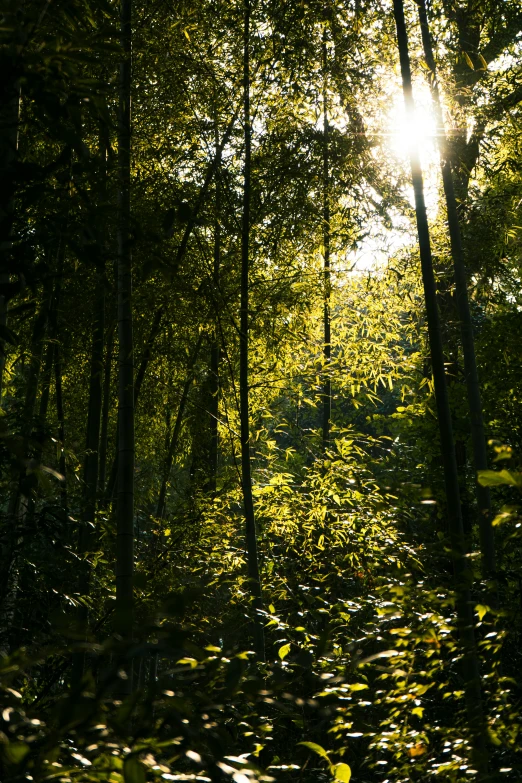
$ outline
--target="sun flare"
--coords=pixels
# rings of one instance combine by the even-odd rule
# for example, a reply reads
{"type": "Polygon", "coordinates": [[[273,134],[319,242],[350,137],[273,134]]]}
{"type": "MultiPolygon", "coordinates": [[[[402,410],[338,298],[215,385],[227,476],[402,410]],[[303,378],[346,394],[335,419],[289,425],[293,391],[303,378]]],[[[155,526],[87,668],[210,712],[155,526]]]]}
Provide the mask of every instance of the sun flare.
{"type": "Polygon", "coordinates": [[[403,102],[399,101],[393,107],[389,116],[389,123],[390,145],[394,153],[401,158],[408,158],[411,149],[416,146],[422,156],[434,152],[436,140],[436,126],[434,117],[429,104],[417,103],[413,118],[407,114],[403,102]]]}

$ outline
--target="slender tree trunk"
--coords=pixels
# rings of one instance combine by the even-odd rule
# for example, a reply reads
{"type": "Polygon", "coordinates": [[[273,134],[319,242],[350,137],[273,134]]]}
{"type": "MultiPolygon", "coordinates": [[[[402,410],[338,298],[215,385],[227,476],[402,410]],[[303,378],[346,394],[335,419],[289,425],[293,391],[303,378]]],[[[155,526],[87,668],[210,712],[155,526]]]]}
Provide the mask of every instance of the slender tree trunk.
{"type": "MultiPolygon", "coordinates": [[[[41,445],[36,445],[32,437],[33,430],[38,430],[35,414],[36,410],[36,403],[40,386],[45,342],[48,333],[49,319],[52,302],[52,279],[49,274],[43,282],[43,300],[40,310],[34,319],[28,372],[26,382],[26,393],[23,414],[23,451],[27,460],[40,461],[41,457],[41,445]]],[[[28,512],[32,514],[34,510],[34,490],[23,489],[28,479],[25,467],[21,470],[17,501],[21,502],[18,516],[21,522],[28,512]],[[23,507],[23,514],[19,512],[23,507]]],[[[13,505],[16,509],[16,500],[13,505]]]]}
{"type": "Polygon", "coordinates": [[[41,392],[38,417],[41,426],[45,428],[49,403],[52,372],[54,360],[56,332],[56,294],[53,294],[50,311],[48,337],[42,374],[41,392]]]}
{"type": "MultiPolygon", "coordinates": [[[[20,86],[18,78],[12,73],[2,73],[0,92],[0,181],[2,185],[0,189],[0,286],[8,284],[11,270],[10,249],[12,235],[16,181],[15,176],[15,166],[18,154],[18,139],[20,104],[20,86]]],[[[0,289],[0,405],[2,400],[3,386],[3,377],[5,365],[5,341],[4,336],[7,325],[8,298],[0,289]]]]}
{"type": "MultiPolygon", "coordinates": [[[[216,484],[218,465],[219,439],[218,429],[219,409],[219,396],[220,384],[219,380],[220,358],[220,351],[217,322],[218,317],[221,252],[221,200],[220,177],[221,155],[219,155],[215,178],[215,209],[214,232],[213,277],[215,316],[216,324],[213,329],[210,353],[210,379],[209,422],[210,428],[209,471],[208,490],[212,493],[216,493],[216,484]]],[[[216,148],[218,148],[219,137],[217,121],[216,119],[215,134],[216,148]]]]}
{"type": "Polygon", "coordinates": [[[148,687],[152,689],[155,688],[156,682],[157,682],[158,672],[159,655],[157,652],[152,654],[150,664],[149,670],[148,687]]]}
{"type": "MultiPolygon", "coordinates": [[[[77,551],[81,557],[93,548],[97,498],[100,432],[105,321],[105,260],[104,221],[102,217],[106,199],[106,144],[101,127],[99,131],[98,164],[98,208],[97,223],[92,226],[92,232],[97,238],[94,261],[95,265],[94,306],[92,325],[92,341],[89,380],[89,390],[83,473],[83,489],[81,517],[78,533],[77,551]]],[[[80,563],[78,583],[78,593],[83,599],[89,595],[91,576],[91,565],[85,557],[80,563]]],[[[85,666],[85,652],[78,652],[73,657],[72,674],[71,678],[73,687],[81,682],[85,666]]],[[[83,635],[87,633],[89,611],[86,604],[80,603],[76,613],[77,630],[83,635]]]]}
{"type": "MultiPolygon", "coordinates": [[[[90,549],[92,539],[91,534],[95,520],[96,504],[98,493],[98,484],[100,432],[103,397],[105,314],[106,273],[105,264],[104,229],[102,225],[99,235],[99,243],[96,249],[97,256],[96,261],[94,298],[95,305],[92,326],[92,344],[90,368],[88,409],[86,439],[86,453],[84,465],[84,489],[82,521],[79,533],[79,553],[84,553],[90,549]]],[[[99,200],[102,205],[105,201],[106,187],[106,151],[102,133],[100,133],[99,157],[100,161],[100,187],[99,200]]],[[[89,584],[84,584],[86,590],[89,584]]]]}
{"type": "Polygon", "coordinates": [[[50,391],[53,367],[55,358],[59,310],[61,303],[61,297],[63,281],[63,270],[65,255],[65,240],[63,235],[60,235],[58,242],[56,270],[56,278],[50,306],[46,353],[42,375],[41,392],[38,418],[43,427],[46,422],[50,395],[50,391]]]}
{"type": "MultiPolygon", "coordinates": [[[[194,229],[197,216],[204,203],[207,192],[217,169],[218,163],[221,159],[222,152],[229,140],[237,118],[237,111],[231,119],[223,136],[217,148],[215,157],[208,167],[205,178],[200,190],[176,255],[173,264],[173,269],[177,270],[185,254],[190,237],[194,229]]],[[[166,305],[163,305],[156,310],[137,375],[135,385],[134,406],[136,407],[143,382],[150,360],[155,341],[161,329],[161,322],[166,312],[166,305]]],[[[105,499],[109,503],[114,491],[118,470],[118,455],[116,454],[112,464],[105,492],[105,499]]]]}
{"type": "MultiPolygon", "coordinates": [[[[156,339],[160,331],[162,319],[165,313],[165,308],[161,307],[156,310],[149,334],[147,339],[138,371],[134,383],[134,409],[136,409],[145,375],[152,355],[152,350],[156,339]]],[[[116,454],[112,464],[105,492],[105,497],[107,501],[113,496],[118,474],[118,450],[116,450],[116,454]]]]}
{"type": "Polygon", "coordinates": [[[193,353],[188,365],[186,378],[183,386],[176,418],[165,461],[164,472],[156,509],[156,517],[160,519],[164,518],[166,502],[166,493],[172,465],[178,442],[185,409],[191,385],[194,375],[194,369],[202,342],[202,335],[200,335],[193,353]]]}
{"type": "Polygon", "coordinates": [[[118,454],[119,452],[119,426],[117,423],[116,428],[116,452],[111,468],[105,489],[104,496],[105,503],[108,504],[115,498],[115,491],[117,487],[117,482],[119,466],[118,454]]]}
{"type": "MultiPolygon", "coordinates": [[[[116,548],[116,605],[115,630],[125,639],[132,639],[133,615],[134,525],[134,382],[133,359],[132,292],[131,249],[130,242],[130,180],[131,142],[131,0],[121,0],[121,41],[124,57],[120,67],[118,133],[119,200],[118,231],[118,321],[119,355],[118,457],[117,541],[116,548]]],[[[133,688],[129,671],[126,686],[122,690],[129,691],[133,688]]]]}
{"type": "Polygon", "coordinates": [[[43,289],[43,299],[41,307],[34,321],[31,343],[31,352],[26,383],[26,392],[23,415],[24,426],[26,430],[26,438],[29,437],[33,422],[42,366],[43,353],[51,306],[52,288],[52,281],[50,276],[44,280],[43,289]]]}
{"type": "MultiPolygon", "coordinates": [[[[61,476],[60,488],[61,504],[66,517],[68,513],[67,472],[67,463],[65,445],[65,422],[63,398],[62,371],[62,346],[59,337],[60,332],[59,325],[60,306],[63,282],[63,273],[66,248],[65,235],[62,231],[60,238],[56,295],[56,316],[57,320],[56,335],[54,350],[55,392],[56,411],[58,424],[58,441],[60,452],[58,463],[58,469],[61,476]]],[[[73,155],[71,151],[69,163],[69,181],[68,186],[70,198],[72,194],[73,174],[73,155]]],[[[68,224],[69,207],[67,213],[67,222],[68,224]]]]}
{"type": "MultiPolygon", "coordinates": [[[[475,471],[487,469],[487,451],[482,409],[482,403],[476,358],[473,328],[469,303],[466,269],[460,228],[458,208],[455,193],[449,147],[445,130],[437,79],[435,59],[433,52],[426,9],[424,0],[416,0],[418,9],[425,60],[431,73],[429,80],[433,107],[437,125],[437,136],[441,160],[441,169],[447,210],[448,224],[453,262],[457,305],[460,323],[466,385],[470,415],[470,425],[475,471]]],[[[481,486],[476,480],[475,486],[480,517],[479,524],[484,575],[491,578],[495,573],[495,543],[491,519],[491,501],[489,488],[481,486]]]]}
{"type": "MultiPolygon", "coordinates": [[[[56,267],[56,277],[49,318],[48,338],[46,355],[42,380],[42,389],[40,401],[39,418],[43,427],[46,423],[50,392],[53,365],[56,361],[59,351],[57,347],[58,335],[58,325],[63,283],[63,277],[66,247],[66,237],[67,227],[69,220],[70,202],[67,207],[65,224],[60,232],[58,240],[56,267]]],[[[69,158],[69,179],[67,188],[70,199],[73,179],[73,154],[71,150],[69,158]]]]}
{"type": "Polygon", "coordinates": [[[323,344],[324,373],[323,388],[323,414],[322,443],[323,453],[325,453],[330,443],[330,430],[332,403],[331,384],[331,317],[330,313],[331,301],[330,246],[330,196],[329,151],[329,134],[327,88],[327,56],[326,23],[323,31],[322,52],[323,84],[322,96],[323,106],[323,235],[324,257],[323,279],[324,289],[324,312],[323,325],[324,329],[323,344]]]}
{"type": "Polygon", "coordinates": [[[105,486],[106,476],[108,433],[110,401],[111,387],[111,375],[112,368],[115,324],[113,323],[108,329],[103,385],[103,400],[101,420],[98,481],[100,497],[102,494],[105,486]]]}
{"type": "MultiPolygon", "coordinates": [[[[6,342],[2,335],[5,331],[7,326],[7,321],[8,301],[6,296],[0,294],[0,407],[2,403],[4,384],[4,374],[6,355],[6,342]]],[[[7,284],[9,281],[9,273],[1,271],[2,266],[0,261],[0,286],[7,284]]]]}
{"type": "Polygon", "coordinates": [[[23,461],[15,479],[9,503],[8,511],[11,518],[8,543],[3,557],[1,583],[2,591],[0,609],[0,650],[8,651],[10,632],[16,609],[19,581],[19,554],[23,544],[27,515],[33,510],[33,484],[26,468],[31,452],[31,436],[41,367],[44,342],[49,312],[52,286],[50,276],[44,280],[41,306],[36,314],[33,324],[24,404],[22,418],[22,447],[23,461]]]}
{"type": "Polygon", "coordinates": [[[164,308],[159,308],[155,313],[149,334],[145,346],[138,371],[136,375],[134,390],[134,404],[136,407],[138,400],[142,385],[152,354],[153,347],[161,328],[161,324],[164,313],[164,308]]]}
{"type": "MultiPolygon", "coordinates": [[[[105,264],[101,259],[96,271],[95,294],[95,308],[92,329],[92,344],[90,368],[88,409],[86,439],[86,450],[83,475],[84,484],[82,504],[83,506],[78,538],[78,553],[81,557],[92,549],[96,511],[101,414],[102,406],[102,386],[104,343],[105,297],[105,264]]],[[[85,559],[81,565],[78,588],[80,596],[86,597],[89,593],[91,574],[90,564],[85,559]]],[[[83,673],[85,658],[84,654],[78,654],[74,662],[72,679],[74,683],[80,682],[83,673]]],[[[86,604],[80,604],[77,614],[78,629],[86,632],[88,620],[88,612],[86,604]]]]}
{"type": "Polygon", "coordinates": [[[251,191],[251,128],[250,105],[250,0],[245,0],[244,11],[244,60],[243,64],[244,112],[244,141],[245,149],[241,257],[240,347],[240,425],[241,447],[242,486],[246,527],[246,543],[249,579],[255,613],[253,626],[255,651],[259,660],[265,660],[264,634],[263,622],[259,612],[262,608],[262,593],[259,569],[257,546],[257,536],[252,489],[249,418],[249,276],[250,213],[251,191]]]}
{"type": "Polygon", "coordinates": [[[55,348],[55,358],[54,362],[55,372],[55,387],[56,409],[58,424],[58,442],[60,450],[58,469],[61,476],[61,502],[64,512],[67,513],[68,509],[67,484],[66,454],[65,449],[65,425],[63,395],[61,345],[57,342],[55,348]]]}
{"type": "MultiPolygon", "coordinates": [[[[26,378],[26,388],[22,416],[22,446],[24,458],[29,458],[30,438],[34,422],[34,416],[42,363],[44,345],[51,302],[51,278],[47,277],[43,283],[42,304],[34,318],[30,348],[30,354],[28,364],[28,370],[26,378]]],[[[24,487],[26,475],[26,469],[25,464],[19,474],[12,493],[9,506],[10,513],[16,516],[20,498],[25,492],[24,487]]]]}
{"type": "MultiPolygon", "coordinates": [[[[442,454],[447,503],[447,509],[455,583],[456,613],[460,639],[463,648],[462,669],[468,718],[474,749],[474,762],[481,773],[487,772],[487,753],[485,745],[485,729],[478,658],[474,639],[474,618],[469,589],[470,575],[466,558],[453,434],[445,374],[444,360],[428,223],[425,203],[422,173],[418,150],[413,145],[410,149],[410,160],[415,200],[415,210],[428,325],[428,331],[442,454]]],[[[404,97],[407,114],[413,118],[414,107],[407,33],[404,14],[403,0],[394,0],[393,6],[396,25],[404,97]]]]}
{"type": "Polygon", "coordinates": [[[219,402],[220,382],[219,378],[220,366],[220,348],[217,336],[217,329],[213,332],[210,356],[210,398],[209,413],[210,437],[209,460],[209,478],[207,486],[209,492],[213,495],[216,491],[217,485],[218,460],[219,450],[219,402]]]}

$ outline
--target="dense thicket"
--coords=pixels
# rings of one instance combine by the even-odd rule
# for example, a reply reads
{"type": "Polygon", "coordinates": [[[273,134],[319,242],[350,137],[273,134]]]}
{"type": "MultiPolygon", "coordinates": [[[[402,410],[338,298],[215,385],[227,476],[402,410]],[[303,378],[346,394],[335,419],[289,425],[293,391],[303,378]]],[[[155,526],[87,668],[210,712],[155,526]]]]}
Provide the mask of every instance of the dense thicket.
{"type": "Polygon", "coordinates": [[[0,667],[0,781],[294,781],[518,780],[522,773],[520,689],[521,597],[522,377],[519,358],[522,192],[520,153],[522,12],[517,0],[298,2],[116,2],[5,0],[0,9],[0,667]],[[431,100],[434,140],[413,135],[415,106],[431,100]],[[406,121],[394,128],[405,100],[406,121]]]}

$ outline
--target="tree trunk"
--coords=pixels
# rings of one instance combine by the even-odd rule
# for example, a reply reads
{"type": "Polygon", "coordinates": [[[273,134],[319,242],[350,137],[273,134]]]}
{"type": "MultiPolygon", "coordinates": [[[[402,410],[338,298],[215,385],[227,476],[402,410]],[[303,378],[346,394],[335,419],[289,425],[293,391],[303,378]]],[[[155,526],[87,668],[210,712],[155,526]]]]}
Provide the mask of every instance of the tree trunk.
{"type": "Polygon", "coordinates": [[[244,13],[244,48],[243,52],[244,124],[244,142],[245,148],[241,255],[240,346],[240,425],[241,447],[242,487],[246,528],[246,544],[248,567],[248,574],[255,613],[253,625],[255,651],[259,660],[265,660],[264,629],[262,618],[258,611],[262,609],[262,594],[258,560],[256,527],[252,489],[250,449],[249,410],[249,350],[248,345],[249,323],[249,254],[250,232],[251,170],[251,129],[250,106],[250,0],[245,0],[244,13]]]}
{"type": "Polygon", "coordinates": [[[210,354],[210,378],[209,401],[209,425],[210,433],[209,464],[208,468],[209,474],[207,485],[207,490],[212,494],[216,494],[217,484],[218,461],[219,449],[219,399],[220,383],[219,379],[220,365],[220,348],[217,336],[217,330],[215,330],[212,339],[210,354]]]}
{"type": "Polygon", "coordinates": [[[51,306],[52,290],[52,280],[49,274],[43,282],[43,298],[41,307],[34,321],[31,342],[31,353],[29,361],[29,367],[26,382],[26,393],[23,414],[23,425],[26,430],[26,439],[30,434],[34,418],[42,365],[43,353],[51,306]]]}
{"type": "Polygon", "coordinates": [[[85,496],[84,510],[87,522],[94,523],[94,512],[96,501],[98,478],[98,452],[100,440],[100,425],[102,402],[103,348],[105,320],[105,276],[103,267],[96,272],[95,311],[92,327],[92,341],[91,362],[89,382],[89,402],[87,416],[87,431],[85,441],[86,451],[84,469],[85,496]]]}
{"type": "MultiPolygon", "coordinates": [[[[469,588],[470,575],[465,552],[456,460],[450,411],[445,374],[444,360],[428,223],[425,203],[422,173],[418,150],[413,145],[410,149],[410,161],[415,200],[416,220],[428,325],[428,331],[442,454],[452,557],[454,570],[457,624],[463,650],[462,667],[468,720],[473,742],[474,760],[480,773],[487,772],[487,753],[485,743],[485,726],[482,701],[479,666],[474,634],[474,619],[469,588]]],[[[393,6],[396,25],[404,98],[408,116],[413,117],[414,108],[407,34],[402,0],[394,0],[393,6]]]]}
{"type": "MultiPolygon", "coordinates": [[[[102,408],[102,377],[103,371],[105,303],[105,271],[102,259],[96,272],[95,295],[95,309],[92,327],[92,344],[90,368],[88,409],[86,439],[86,450],[83,475],[84,487],[83,486],[82,512],[78,538],[78,553],[81,557],[92,549],[93,539],[93,532],[95,528],[96,504],[97,499],[101,412],[102,408]]],[[[90,565],[85,559],[81,564],[78,587],[80,596],[86,597],[89,593],[91,570],[90,565]]],[[[73,683],[79,682],[83,674],[84,662],[84,655],[78,655],[73,668],[73,683]]],[[[88,619],[88,609],[81,603],[77,615],[77,621],[81,632],[86,631],[88,619]]]]}
{"type": "Polygon", "coordinates": [[[48,337],[42,374],[41,392],[38,417],[40,425],[44,429],[46,422],[50,396],[51,379],[54,360],[56,332],[56,285],[50,308],[48,337]]]}
{"type": "Polygon", "coordinates": [[[30,348],[30,355],[22,417],[22,462],[15,478],[9,503],[8,512],[11,519],[8,542],[4,553],[2,565],[0,606],[0,651],[9,652],[10,632],[16,609],[19,581],[19,558],[24,539],[26,518],[33,508],[34,474],[28,473],[27,468],[30,464],[31,438],[43,350],[50,305],[51,291],[51,279],[49,275],[43,282],[42,303],[34,318],[30,348]]]}
{"type": "Polygon", "coordinates": [[[202,335],[200,335],[197,342],[196,346],[187,368],[187,375],[183,387],[176,418],[165,462],[163,477],[157,504],[156,513],[156,517],[160,519],[164,518],[166,501],[166,492],[174,457],[176,450],[187,400],[193,378],[194,367],[197,359],[202,342],[202,335]]]}
{"type": "Polygon", "coordinates": [[[56,344],[58,336],[58,323],[63,281],[63,272],[65,256],[65,250],[66,244],[64,235],[60,234],[57,251],[56,276],[53,293],[50,306],[46,354],[42,376],[41,392],[39,410],[38,416],[41,426],[45,426],[48,411],[53,365],[55,361],[56,349],[56,344]]]}
{"type": "MultiPolygon", "coordinates": [[[[118,479],[116,564],[116,590],[115,629],[121,637],[128,640],[132,638],[133,616],[134,526],[134,384],[133,359],[132,292],[130,228],[131,92],[131,0],[121,0],[121,40],[124,56],[120,68],[118,132],[118,164],[119,174],[118,223],[118,327],[119,349],[118,434],[118,479]]],[[[129,670],[128,678],[122,685],[122,691],[128,692],[132,689],[131,674],[129,670]]]]}
{"type": "MultiPolygon", "coordinates": [[[[156,310],[149,334],[147,339],[138,371],[134,383],[134,409],[136,409],[142,385],[152,354],[152,350],[156,339],[160,331],[161,323],[163,317],[165,313],[165,308],[161,307],[156,310]]],[[[118,448],[117,450],[111,468],[105,492],[105,497],[107,501],[113,496],[118,474],[118,448]]]]}
{"type": "MultiPolygon", "coordinates": [[[[214,160],[209,164],[203,184],[200,190],[179,247],[173,263],[173,271],[177,270],[183,258],[187,248],[190,237],[194,229],[197,216],[204,202],[209,187],[216,171],[223,149],[229,140],[237,118],[237,111],[231,119],[223,136],[217,148],[214,160]]],[[[156,310],[150,331],[136,378],[134,401],[134,406],[136,407],[143,380],[152,354],[152,350],[156,339],[160,331],[161,322],[166,312],[166,305],[163,305],[156,310]]],[[[111,467],[104,498],[109,502],[114,492],[118,470],[118,457],[117,452],[111,467]]]]}
{"type": "MultiPolygon", "coordinates": [[[[209,421],[210,437],[209,460],[209,476],[207,487],[210,493],[216,493],[216,485],[218,465],[219,437],[218,430],[219,408],[219,396],[220,384],[219,380],[220,358],[220,351],[218,333],[219,284],[221,256],[221,201],[220,178],[221,155],[219,153],[215,178],[215,209],[214,232],[213,278],[215,316],[215,324],[212,337],[210,356],[209,421]]],[[[215,134],[216,148],[218,149],[219,138],[217,121],[216,119],[215,134]]]]}
{"type": "MultiPolygon", "coordinates": [[[[474,335],[468,296],[467,279],[457,203],[453,179],[450,152],[445,129],[437,80],[435,59],[433,53],[427,14],[424,0],[417,0],[425,60],[431,73],[429,80],[433,107],[437,125],[437,137],[441,161],[441,169],[447,210],[448,224],[453,262],[457,305],[460,324],[464,363],[475,471],[487,469],[487,451],[484,427],[481,396],[475,350],[474,335]]],[[[490,578],[495,575],[495,543],[491,519],[491,502],[489,488],[481,486],[476,480],[475,484],[479,513],[479,524],[484,575],[490,578]]]]}
{"type": "Polygon", "coordinates": [[[159,308],[155,314],[145,346],[139,368],[136,376],[134,390],[134,405],[136,406],[148,365],[150,361],[155,341],[160,331],[161,324],[164,313],[164,308],[159,308]]]}
{"type": "Polygon", "coordinates": [[[58,469],[61,476],[61,501],[63,509],[66,513],[68,508],[67,487],[67,479],[65,444],[65,426],[63,396],[61,346],[58,342],[55,347],[55,358],[54,362],[55,372],[55,387],[56,409],[58,424],[58,442],[60,450],[60,454],[58,464],[58,469]]]}
{"type": "MultiPolygon", "coordinates": [[[[52,284],[50,274],[45,279],[43,284],[42,303],[34,318],[30,347],[30,352],[26,382],[25,396],[22,414],[22,450],[24,460],[29,458],[31,432],[33,428],[36,402],[38,391],[45,339],[51,303],[52,284]]],[[[9,505],[9,513],[16,516],[20,499],[26,492],[25,488],[27,472],[25,464],[20,471],[12,493],[9,505]]]]}
{"type": "MultiPolygon", "coordinates": [[[[14,213],[14,200],[16,184],[15,175],[15,166],[18,154],[18,138],[20,103],[20,88],[19,79],[14,75],[14,67],[12,73],[6,72],[2,74],[0,93],[0,181],[3,185],[0,189],[0,287],[8,284],[12,263],[10,257],[10,243],[12,239],[12,232],[14,213]]],[[[7,315],[8,297],[0,290],[0,405],[3,391],[3,376],[5,365],[5,330],[7,326],[7,315]]],[[[14,60],[9,65],[14,66],[14,60]]],[[[4,58],[3,65],[7,64],[4,58]]]]}
{"type": "MultiPolygon", "coordinates": [[[[82,522],[79,533],[79,554],[89,550],[91,545],[91,537],[90,533],[94,526],[98,488],[100,433],[103,398],[105,317],[105,302],[106,280],[104,234],[103,224],[98,234],[98,243],[96,249],[96,260],[94,302],[94,312],[92,326],[92,344],[90,368],[88,409],[86,437],[86,452],[84,466],[84,488],[82,522]]],[[[102,133],[100,132],[99,156],[100,164],[100,180],[99,203],[104,205],[106,194],[106,148],[102,133]]]]}
{"type": "Polygon", "coordinates": [[[330,250],[330,200],[329,185],[330,181],[329,166],[329,134],[327,88],[327,54],[326,23],[323,31],[322,52],[323,86],[322,94],[323,110],[323,235],[324,257],[323,277],[324,291],[324,313],[323,326],[324,330],[323,343],[324,376],[323,381],[323,414],[322,443],[323,455],[327,451],[330,441],[330,428],[332,404],[331,385],[331,317],[330,313],[331,301],[330,250]]]}
{"type": "MultiPolygon", "coordinates": [[[[82,557],[93,548],[98,490],[100,431],[103,396],[105,314],[106,268],[105,225],[103,214],[106,204],[107,186],[107,149],[103,130],[100,126],[99,135],[98,159],[99,163],[98,218],[99,224],[92,225],[92,232],[96,239],[96,243],[93,249],[95,257],[94,311],[92,325],[92,343],[89,382],[89,391],[83,477],[83,490],[81,520],[78,535],[78,554],[82,557]]],[[[88,559],[83,558],[80,567],[78,587],[80,597],[87,597],[90,591],[91,569],[88,559]]],[[[72,676],[73,685],[81,681],[85,665],[85,653],[79,653],[74,656],[72,676]]],[[[81,603],[78,609],[77,616],[78,629],[82,634],[87,632],[88,620],[88,610],[86,605],[81,603]]]]}
{"type": "MultiPolygon", "coordinates": [[[[4,374],[6,354],[6,342],[2,335],[5,331],[7,326],[7,319],[8,301],[6,296],[0,294],[0,406],[2,405],[2,401],[4,384],[4,374]]],[[[9,273],[1,271],[3,266],[0,259],[0,287],[9,283],[9,273]]]]}
{"type": "MultiPolygon", "coordinates": [[[[69,222],[70,202],[67,207],[65,222],[59,235],[57,251],[56,272],[56,278],[50,311],[47,350],[42,382],[42,391],[40,401],[39,418],[43,427],[46,423],[49,400],[53,363],[55,367],[55,377],[59,375],[60,401],[61,399],[61,368],[56,373],[56,362],[60,363],[60,351],[58,339],[59,332],[58,327],[63,284],[64,264],[65,260],[67,227],[69,222]]],[[[67,189],[70,197],[73,180],[73,152],[69,151],[69,174],[67,189]]]]}
{"type": "Polygon", "coordinates": [[[107,458],[108,432],[110,403],[111,385],[111,377],[113,354],[115,324],[114,323],[108,328],[103,385],[103,400],[101,420],[100,445],[99,451],[98,490],[101,496],[105,487],[107,458]]]}

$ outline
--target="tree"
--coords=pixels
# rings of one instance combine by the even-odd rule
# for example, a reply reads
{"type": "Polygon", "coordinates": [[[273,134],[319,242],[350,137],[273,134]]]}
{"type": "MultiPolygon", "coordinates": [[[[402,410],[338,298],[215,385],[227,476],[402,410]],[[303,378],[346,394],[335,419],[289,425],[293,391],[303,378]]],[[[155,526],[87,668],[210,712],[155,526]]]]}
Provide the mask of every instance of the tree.
{"type": "MultiPolygon", "coordinates": [[[[468,719],[474,735],[475,751],[475,761],[481,773],[487,772],[487,757],[485,747],[485,733],[478,660],[473,629],[473,619],[470,607],[469,580],[460,503],[459,489],[450,410],[445,377],[444,359],[432,259],[422,174],[418,150],[413,145],[410,149],[410,161],[415,199],[415,210],[428,325],[429,340],[446,490],[448,522],[455,579],[456,603],[460,637],[464,650],[463,667],[468,719]]],[[[409,116],[413,116],[415,107],[413,96],[407,34],[402,0],[394,0],[394,13],[396,25],[404,99],[409,116]]]]}
{"type": "Polygon", "coordinates": [[[326,452],[330,439],[330,423],[332,404],[332,396],[330,372],[331,352],[331,319],[330,312],[331,306],[330,251],[330,203],[329,182],[330,178],[329,169],[329,142],[327,80],[328,67],[326,21],[323,30],[322,57],[323,85],[322,89],[323,115],[323,235],[324,257],[324,355],[325,373],[323,397],[323,425],[322,429],[323,445],[323,451],[326,452]]]}
{"type": "Polygon", "coordinates": [[[254,620],[254,641],[256,654],[261,662],[265,658],[263,625],[260,613],[263,607],[257,548],[257,537],[252,489],[250,445],[249,384],[249,274],[250,228],[251,174],[251,127],[250,104],[250,33],[251,15],[250,0],[245,0],[244,15],[243,96],[244,148],[244,168],[243,201],[241,240],[241,294],[240,317],[240,379],[239,384],[241,440],[241,477],[246,529],[245,529],[249,580],[255,613],[254,620]]]}
{"type": "MultiPolygon", "coordinates": [[[[392,9],[364,3],[85,4],[82,0],[43,7],[28,1],[0,29],[1,62],[13,56],[21,88],[6,271],[7,329],[0,424],[2,640],[0,778],[44,781],[57,774],[86,783],[94,776],[140,780],[175,776],[260,782],[293,774],[303,781],[491,775],[519,767],[521,724],[517,658],[519,645],[521,381],[518,359],[521,195],[516,3],[459,6],[435,0],[428,10],[439,88],[446,111],[459,128],[450,152],[492,470],[480,470],[480,483],[493,488],[501,612],[479,597],[476,528],[466,531],[466,552],[454,460],[453,433],[466,446],[468,407],[459,377],[457,328],[444,212],[431,218],[428,233],[421,170],[413,160],[418,216],[408,198],[410,174],[391,150],[390,107],[399,99],[392,9]],[[477,152],[462,129],[474,119],[477,152]],[[413,236],[416,217],[421,241],[421,269],[413,236]],[[119,288],[118,360],[115,363],[116,301],[119,288]]],[[[407,98],[421,71],[421,30],[411,24],[411,54],[396,0],[407,98]]],[[[461,453],[459,484],[467,492],[476,472],[461,453]]]]}
{"type": "MultiPolygon", "coordinates": [[[[437,81],[437,76],[424,0],[417,1],[425,59],[430,71],[430,83],[432,98],[437,125],[437,137],[441,159],[441,167],[453,261],[457,306],[459,314],[469,412],[475,471],[486,470],[488,466],[486,440],[483,421],[481,396],[475,350],[474,335],[468,296],[468,286],[461,235],[457,202],[453,180],[451,157],[445,130],[437,81]]],[[[491,503],[489,489],[477,483],[476,488],[479,512],[479,521],[484,572],[487,578],[495,575],[495,544],[491,520],[491,503]]]]}
{"type": "MultiPolygon", "coordinates": [[[[131,21],[132,7],[131,0],[121,0],[121,42],[124,56],[120,68],[118,134],[119,191],[118,196],[118,319],[119,362],[118,383],[118,478],[117,523],[116,598],[116,629],[124,639],[132,638],[133,614],[134,527],[134,353],[133,332],[130,207],[131,189],[130,169],[131,165],[131,21]]],[[[130,688],[132,683],[128,678],[127,682],[130,688]]]]}

